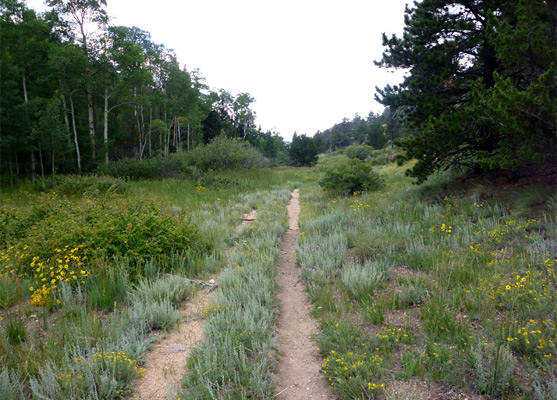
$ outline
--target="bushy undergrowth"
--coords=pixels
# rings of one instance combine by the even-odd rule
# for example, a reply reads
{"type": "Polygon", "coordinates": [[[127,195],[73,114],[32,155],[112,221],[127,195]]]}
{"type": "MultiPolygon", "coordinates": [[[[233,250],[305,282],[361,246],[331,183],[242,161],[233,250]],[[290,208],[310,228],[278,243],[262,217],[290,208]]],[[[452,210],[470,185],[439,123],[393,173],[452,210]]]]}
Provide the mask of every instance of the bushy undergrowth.
{"type": "Polygon", "coordinates": [[[205,146],[199,146],[186,153],[190,164],[204,171],[211,169],[216,170],[222,170],[260,168],[264,168],[269,167],[269,161],[256,149],[250,146],[247,142],[237,139],[231,139],[219,136],[205,146]]]}
{"type": "Polygon", "coordinates": [[[103,167],[103,172],[110,176],[136,180],[141,179],[148,179],[174,177],[191,178],[197,178],[201,173],[192,164],[186,153],[180,152],[149,158],[144,160],[140,160],[136,158],[127,158],[112,162],[103,167]]]}
{"type": "Polygon", "coordinates": [[[108,175],[133,179],[142,179],[172,177],[177,177],[197,179],[205,172],[211,170],[228,170],[258,168],[268,168],[271,163],[259,151],[244,141],[219,136],[207,145],[198,146],[187,152],[172,153],[143,160],[132,158],[124,159],[113,162],[106,166],[103,171],[108,175]]]}
{"type": "Polygon", "coordinates": [[[91,197],[102,195],[112,195],[125,193],[128,188],[128,184],[120,179],[105,175],[58,175],[53,179],[37,180],[35,187],[44,191],[53,191],[59,194],[68,196],[91,197]]]}
{"type": "Polygon", "coordinates": [[[330,166],[326,166],[322,167],[324,175],[320,182],[324,190],[334,195],[347,195],[356,193],[376,191],[381,185],[378,175],[374,173],[371,166],[362,161],[357,158],[349,159],[340,160],[330,166]]]}
{"type": "Polygon", "coordinates": [[[169,255],[173,249],[193,249],[201,245],[201,239],[196,230],[180,212],[168,213],[148,200],[131,200],[124,198],[85,198],[73,200],[59,196],[55,193],[48,193],[37,197],[26,207],[12,207],[5,205],[1,206],[2,223],[0,227],[0,233],[4,239],[4,243],[14,245],[14,251],[19,251],[18,256],[25,262],[30,261],[35,255],[41,259],[51,258],[57,253],[56,249],[62,249],[66,246],[79,246],[88,253],[89,258],[103,256],[107,257],[120,256],[139,259],[148,256],[169,255]]]}
{"type": "Polygon", "coordinates": [[[352,145],[344,148],[343,154],[352,159],[356,158],[363,161],[367,159],[371,155],[373,150],[374,150],[372,146],[364,145],[352,145]]]}

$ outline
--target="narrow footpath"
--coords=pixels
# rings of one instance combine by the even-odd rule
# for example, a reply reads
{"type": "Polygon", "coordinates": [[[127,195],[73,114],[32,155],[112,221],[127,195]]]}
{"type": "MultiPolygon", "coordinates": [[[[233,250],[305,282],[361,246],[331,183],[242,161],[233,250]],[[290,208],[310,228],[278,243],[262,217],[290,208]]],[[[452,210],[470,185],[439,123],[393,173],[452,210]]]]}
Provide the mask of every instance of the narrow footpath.
{"type": "Polygon", "coordinates": [[[277,280],[280,286],[278,294],[280,301],[278,336],[279,368],[274,380],[277,390],[276,400],[335,399],[329,392],[326,380],[320,373],[321,361],[317,351],[317,345],[310,336],[318,332],[318,325],[310,313],[311,306],[308,300],[305,290],[305,285],[301,278],[299,269],[296,265],[296,248],[299,232],[298,221],[300,209],[298,188],[293,192],[288,208],[289,227],[283,239],[281,246],[277,280]]]}
{"type": "Polygon", "coordinates": [[[175,399],[180,389],[181,382],[186,372],[186,361],[191,351],[203,338],[204,311],[210,304],[208,295],[205,290],[201,289],[185,303],[184,307],[180,309],[181,321],[178,326],[168,332],[159,332],[159,338],[155,344],[153,351],[148,352],[145,357],[145,375],[136,382],[131,400],[175,399]]]}

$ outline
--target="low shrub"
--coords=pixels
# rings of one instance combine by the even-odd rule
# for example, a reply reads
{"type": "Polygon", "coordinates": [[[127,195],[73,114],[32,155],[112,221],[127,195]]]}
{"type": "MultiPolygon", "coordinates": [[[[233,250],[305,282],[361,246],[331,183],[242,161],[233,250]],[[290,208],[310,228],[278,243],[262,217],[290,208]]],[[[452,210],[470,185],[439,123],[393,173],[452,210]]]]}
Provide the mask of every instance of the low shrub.
{"type": "Polygon", "coordinates": [[[59,175],[54,179],[54,183],[46,186],[57,193],[69,196],[86,196],[88,197],[96,195],[110,193],[110,194],[119,193],[124,193],[127,189],[127,185],[123,180],[104,175],[86,175],[82,176],[78,175],[59,175]]]}
{"type": "Polygon", "coordinates": [[[479,391],[497,397],[502,396],[508,384],[514,373],[514,368],[516,364],[516,360],[507,345],[501,345],[498,346],[493,343],[483,342],[479,341],[477,345],[473,347],[471,352],[477,377],[476,386],[479,391]]]}
{"type": "Polygon", "coordinates": [[[372,146],[364,145],[353,145],[346,147],[344,150],[344,155],[351,159],[355,159],[355,158],[359,159],[363,161],[367,159],[371,154],[373,150],[374,150],[372,146]]]}
{"type": "Polygon", "coordinates": [[[195,167],[191,165],[189,153],[179,152],[159,156],[143,160],[139,160],[135,158],[125,158],[111,163],[103,168],[103,172],[110,176],[136,180],[143,179],[149,179],[170,177],[195,178],[199,177],[199,173],[195,167]]]}
{"type": "Polygon", "coordinates": [[[270,162],[258,150],[245,141],[219,136],[208,144],[196,147],[186,153],[182,151],[141,160],[134,158],[126,158],[110,163],[102,169],[106,175],[136,180],[172,177],[178,177],[192,179],[198,179],[203,177],[201,171],[261,168],[269,168],[270,162]]]}
{"type": "Polygon", "coordinates": [[[320,183],[324,190],[334,195],[347,195],[354,194],[358,192],[365,192],[378,190],[381,185],[378,175],[374,173],[371,166],[358,159],[344,159],[336,163],[329,167],[324,167],[324,176],[320,183]]]}
{"type": "Polygon", "coordinates": [[[187,153],[188,164],[204,171],[213,170],[252,168],[265,168],[269,166],[269,160],[264,157],[258,150],[250,146],[249,143],[238,139],[233,139],[222,136],[218,136],[208,144],[203,146],[198,146],[187,153]]]}
{"type": "Polygon", "coordinates": [[[367,261],[364,265],[354,262],[350,262],[345,265],[342,271],[342,282],[349,293],[356,299],[360,301],[369,301],[372,297],[376,288],[385,280],[387,276],[384,270],[378,267],[378,263],[367,261]]]}

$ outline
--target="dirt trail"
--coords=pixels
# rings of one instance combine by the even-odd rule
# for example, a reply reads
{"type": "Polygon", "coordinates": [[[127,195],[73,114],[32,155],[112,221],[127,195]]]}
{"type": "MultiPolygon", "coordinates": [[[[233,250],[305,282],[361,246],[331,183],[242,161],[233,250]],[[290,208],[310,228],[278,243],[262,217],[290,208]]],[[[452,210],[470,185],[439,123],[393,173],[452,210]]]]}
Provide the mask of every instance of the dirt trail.
{"type": "Polygon", "coordinates": [[[209,299],[206,290],[202,289],[186,302],[184,307],[179,310],[181,314],[181,322],[177,327],[166,333],[160,332],[158,341],[154,344],[154,349],[145,356],[145,376],[139,379],[135,383],[133,394],[129,399],[136,400],[167,399],[173,399],[180,388],[180,382],[186,372],[186,361],[191,351],[203,337],[203,317],[204,311],[209,305],[209,299]]]}
{"type": "Polygon", "coordinates": [[[304,284],[300,276],[300,272],[296,265],[296,248],[299,231],[298,220],[300,210],[298,189],[293,192],[288,209],[289,228],[284,236],[281,248],[277,279],[280,286],[278,295],[281,302],[279,318],[278,338],[279,336],[278,349],[281,357],[278,372],[275,377],[275,384],[277,388],[277,394],[276,399],[288,400],[325,399],[335,399],[329,392],[325,378],[320,373],[321,360],[316,350],[317,344],[311,339],[311,335],[318,332],[318,325],[311,315],[304,284]]]}
{"type": "MultiPolygon", "coordinates": [[[[211,305],[206,290],[200,290],[179,309],[181,315],[180,324],[169,332],[159,332],[160,336],[154,346],[153,350],[145,355],[145,375],[136,381],[130,400],[174,399],[180,388],[181,381],[187,371],[186,362],[192,350],[203,338],[204,310],[211,305]]],[[[257,213],[255,209],[248,214],[243,215],[242,222],[236,229],[238,233],[247,225],[257,219],[257,213]]]]}

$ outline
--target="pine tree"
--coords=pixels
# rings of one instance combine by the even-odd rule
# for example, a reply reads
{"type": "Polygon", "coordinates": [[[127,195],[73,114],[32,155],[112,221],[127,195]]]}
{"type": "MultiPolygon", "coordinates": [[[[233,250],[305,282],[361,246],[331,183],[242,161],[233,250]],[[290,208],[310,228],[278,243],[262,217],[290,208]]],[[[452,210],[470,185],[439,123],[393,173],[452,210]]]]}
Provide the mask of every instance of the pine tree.
{"type": "Polygon", "coordinates": [[[382,37],[386,49],[378,66],[409,69],[409,74],[401,85],[378,90],[377,99],[397,114],[412,135],[398,143],[406,152],[406,158],[419,160],[408,173],[422,183],[433,172],[453,166],[475,167],[484,170],[513,169],[534,162],[541,164],[555,152],[555,70],[552,63],[555,59],[555,1],[479,0],[425,0],[406,9],[404,33],[402,37],[382,37]]]}

